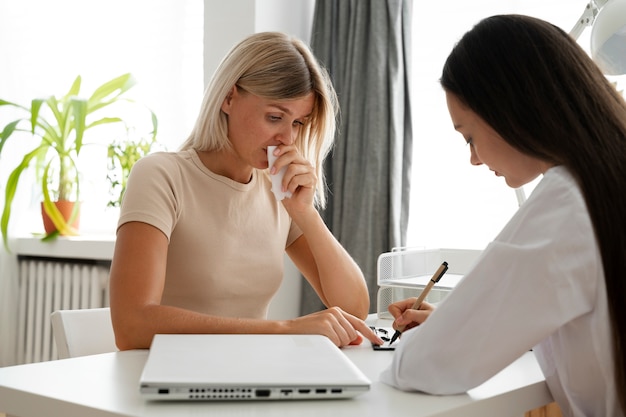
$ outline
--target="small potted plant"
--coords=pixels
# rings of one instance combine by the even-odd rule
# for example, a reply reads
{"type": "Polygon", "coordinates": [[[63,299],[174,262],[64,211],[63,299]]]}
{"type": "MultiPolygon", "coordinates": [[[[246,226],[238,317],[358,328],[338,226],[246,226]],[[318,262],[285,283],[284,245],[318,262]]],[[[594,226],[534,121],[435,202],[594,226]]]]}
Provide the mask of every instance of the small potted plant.
{"type": "Polygon", "coordinates": [[[128,177],[133,166],[139,159],[149,154],[157,144],[156,138],[152,135],[146,136],[142,136],[137,139],[133,138],[133,132],[129,129],[124,139],[114,141],[108,145],[107,155],[108,159],[108,166],[107,179],[109,183],[110,199],[106,206],[116,208],[120,207],[127,182],[128,177]]]}
{"type": "MultiPolygon", "coordinates": [[[[75,223],[79,213],[80,176],[78,161],[81,150],[86,143],[84,134],[89,130],[107,124],[120,123],[127,124],[122,117],[105,113],[121,102],[137,104],[126,97],[125,93],[135,85],[136,81],[131,74],[124,74],[109,81],[96,88],[88,98],[80,97],[81,76],[77,76],[67,94],[61,97],[52,96],[32,99],[30,106],[26,106],[0,99],[0,107],[11,107],[24,115],[7,124],[0,131],[0,155],[9,139],[15,137],[24,140],[24,133],[35,139],[35,143],[22,157],[5,182],[5,198],[0,227],[5,247],[8,247],[8,226],[11,216],[11,208],[20,179],[27,169],[34,166],[41,189],[42,201],[42,215],[50,220],[53,229],[47,230],[44,239],[50,239],[60,235],[70,235],[77,234],[75,223]],[[66,212],[62,213],[60,208],[67,205],[72,207],[66,212]]],[[[155,114],[148,109],[151,117],[152,137],[156,138],[157,128],[157,120],[155,114]]]]}

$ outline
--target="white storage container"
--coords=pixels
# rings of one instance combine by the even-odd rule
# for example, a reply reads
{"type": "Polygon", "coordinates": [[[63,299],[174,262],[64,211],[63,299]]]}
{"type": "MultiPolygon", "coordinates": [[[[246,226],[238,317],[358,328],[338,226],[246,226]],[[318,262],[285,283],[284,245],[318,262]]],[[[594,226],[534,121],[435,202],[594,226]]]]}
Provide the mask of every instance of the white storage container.
{"type": "Polygon", "coordinates": [[[433,288],[425,300],[431,303],[436,303],[442,300],[449,291],[453,289],[463,276],[472,266],[482,252],[478,250],[440,248],[436,249],[411,249],[407,248],[381,254],[378,259],[377,266],[377,283],[379,287],[377,299],[377,312],[379,318],[392,318],[387,309],[390,304],[409,297],[417,297],[439,267],[444,261],[448,263],[448,271],[433,288]]]}

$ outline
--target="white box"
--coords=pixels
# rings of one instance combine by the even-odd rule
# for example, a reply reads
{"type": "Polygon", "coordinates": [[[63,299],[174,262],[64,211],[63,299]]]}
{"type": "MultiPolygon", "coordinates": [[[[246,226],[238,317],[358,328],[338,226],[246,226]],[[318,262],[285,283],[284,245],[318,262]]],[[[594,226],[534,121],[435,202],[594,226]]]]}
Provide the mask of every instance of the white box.
{"type": "Polygon", "coordinates": [[[463,276],[472,266],[482,251],[478,250],[438,248],[440,249],[403,249],[381,254],[378,259],[377,266],[377,282],[379,287],[377,301],[378,318],[392,318],[386,309],[391,303],[410,297],[417,297],[421,291],[432,277],[434,273],[444,261],[448,263],[448,271],[434,287],[425,300],[432,303],[439,302],[453,289],[463,276]]]}

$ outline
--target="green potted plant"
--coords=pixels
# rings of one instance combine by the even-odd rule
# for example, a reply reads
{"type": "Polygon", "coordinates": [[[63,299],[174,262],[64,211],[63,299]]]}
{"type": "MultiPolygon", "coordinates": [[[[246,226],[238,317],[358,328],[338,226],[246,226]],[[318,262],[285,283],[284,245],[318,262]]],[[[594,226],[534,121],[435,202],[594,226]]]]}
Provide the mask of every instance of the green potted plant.
{"type": "MultiPolygon", "coordinates": [[[[36,140],[33,147],[24,154],[5,182],[5,198],[0,227],[5,247],[8,247],[8,227],[11,216],[11,208],[20,178],[29,167],[35,167],[42,197],[42,215],[49,218],[54,230],[47,230],[44,239],[50,239],[60,235],[72,235],[78,233],[74,225],[79,213],[79,204],[74,204],[69,213],[62,214],[59,207],[68,203],[79,203],[80,179],[78,160],[81,150],[85,144],[85,134],[88,130],[107,124],[120,123],[127,124],[119,115],[104,115],[104,110],[110,111],[114,105],[122,102],[135,103],[124,94],[135,85],[136,81],[131,74],[124,74],[109,81],[96,88],[88,98],[80,97],[81,76],[77,76],[67,94],[61,97],[52,96],[32,99],[30,106],[26,106],[0,99],[0,107],[11,107],[24,115],[6,125],[0,132],[0,155],[9,139],[14,137],[24,141],[24,133],[36,140]]],[[[148,109],[151,116],[152,138],[156,138],[157,128],[157,119],[154,113],[148,109]]]]}
{"type": "Polygon", "coordinates": [[[157,143],[155,136],[151,135],[147,136],[142,136],[137,139],[132,138],[133,132],[127,131],[126,137],[121,140],[116,140],[109,144],[107,149],[108,165],[107,179],[109,183],[110,199],[106,206],[115,208],[120,207],[127,182],[128,177],[133,166],[139,159],[149,154],[154,148],[157,143]]]}

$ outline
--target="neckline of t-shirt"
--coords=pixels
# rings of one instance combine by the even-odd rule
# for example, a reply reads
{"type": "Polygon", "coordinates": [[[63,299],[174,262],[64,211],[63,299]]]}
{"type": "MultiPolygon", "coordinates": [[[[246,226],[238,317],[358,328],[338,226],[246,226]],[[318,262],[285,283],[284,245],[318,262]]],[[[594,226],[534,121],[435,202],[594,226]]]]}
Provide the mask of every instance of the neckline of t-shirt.
{"type": "Polygon", "coordinates": [[[256,169],[253,170],[251,180],[247,183],[241,183],[231,179],[225,176],[217,174],[205,166],[200,159],[199,155],[195,149],[189,149],[188,152],[197,168],[201,170],[205,174],[213,179],[231,187],[239,191],[247,191],[255,187],[258,180],[258,174],[256,169]]]}

